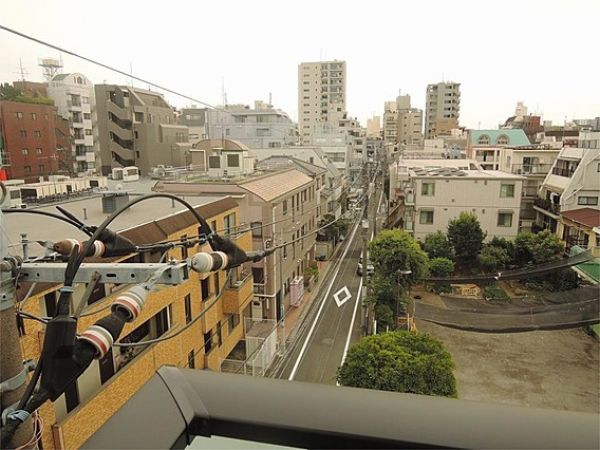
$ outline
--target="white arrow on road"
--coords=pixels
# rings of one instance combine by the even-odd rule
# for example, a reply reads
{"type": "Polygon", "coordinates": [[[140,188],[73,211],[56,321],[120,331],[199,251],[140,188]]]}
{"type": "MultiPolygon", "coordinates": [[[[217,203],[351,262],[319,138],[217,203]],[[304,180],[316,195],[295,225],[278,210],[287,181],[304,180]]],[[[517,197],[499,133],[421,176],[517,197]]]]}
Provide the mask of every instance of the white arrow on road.
{"type": "Polygon", "coordinates": [[[340,307],[347,301],[351,298],[351,295],[347,287],[348,286],[345,286],[333,295],[334,299],[335,300],[338,307],[340,307]]]}

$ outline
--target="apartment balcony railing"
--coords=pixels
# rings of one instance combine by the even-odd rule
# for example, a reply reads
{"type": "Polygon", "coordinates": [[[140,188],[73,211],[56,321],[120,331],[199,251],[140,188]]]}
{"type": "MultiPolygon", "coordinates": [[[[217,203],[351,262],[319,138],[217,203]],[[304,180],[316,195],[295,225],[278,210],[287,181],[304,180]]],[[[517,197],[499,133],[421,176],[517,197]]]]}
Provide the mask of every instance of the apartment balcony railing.
{"type": "Polygon", "coordinates": [[[556,215],[560,215],[560,205],[558,204],[552,203],[551,201],[538,197],[534,199],[534,206],[538,206],[537,207],[556,215]]]}
{"type": "Polygon", "coordinates": [[[555,166],[552,170],[552,174],[569,178],[571,178],[575,170],[576,169],[571,169],[556,167],[555,166]]]}
{"type": "Polygon", "coordinates": [[[514,174],[539,174],[543,175],[548,173],[553,165],[551,164],[513,164],[511,167],[511,172],[514,174]]]}
{"type": "Polygon", "coordinates": [[[263,283],[256,283],[256,281],[253,285],[253,290],[254,294],[263,295],[265,294],[266,288],[265,284],[263,283]]]}

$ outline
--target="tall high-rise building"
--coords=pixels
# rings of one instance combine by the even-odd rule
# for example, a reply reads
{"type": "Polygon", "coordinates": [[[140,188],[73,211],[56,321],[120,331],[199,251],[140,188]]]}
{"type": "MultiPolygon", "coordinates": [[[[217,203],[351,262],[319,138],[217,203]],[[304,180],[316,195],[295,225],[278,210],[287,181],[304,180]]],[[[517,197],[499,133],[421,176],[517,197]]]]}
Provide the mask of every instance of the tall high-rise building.
{"type": "Polygon", "coordinates": [[[460,105],[460,83],[450,81],[427,85],[426,94],[425,139],[431,139],[438,135],[447,133],[452,128],[457,128],[459,123],[460,105]]]}
{"type": "Polygon", "coordinates": [[[367,129],[366,133],[368,137],[379,137],[381,132],[381,120],[380,116],[373,116],[372,118],[368,119],[367,120],[367,129]]]}
{"type": "Polygon", "coordinates": [[[52,98],[59,114],[70,121],[70,129],[73,140],[71,146],[72,153],[75,157],[74,169],[77,173],[96,172],[96,152],[94,135],[95,121],[93,114],[95,103],[94,88],[92,82],[86,77],[78,72],[68,74],[56,74],[48,84],[47,90],[48,96],[52,98]]]}
{"type": "Polygon", "coordinates": [[[301,145],[313,145],[313,135],[318,125],[325,123],[332,123],[337,125],[346,112],[346,61],[328,61],[301,63],[298,67],[298,124],[301,145]]]}
{"type": "Polygon", "coordinates": [[[410,95],[406,94],[397,96],[396,101],[384,102],[384,142],[386,145],[405,144],[421,144],[423,139],[422,132],[422,110],[411,107],[411,100],[410,95]]]}

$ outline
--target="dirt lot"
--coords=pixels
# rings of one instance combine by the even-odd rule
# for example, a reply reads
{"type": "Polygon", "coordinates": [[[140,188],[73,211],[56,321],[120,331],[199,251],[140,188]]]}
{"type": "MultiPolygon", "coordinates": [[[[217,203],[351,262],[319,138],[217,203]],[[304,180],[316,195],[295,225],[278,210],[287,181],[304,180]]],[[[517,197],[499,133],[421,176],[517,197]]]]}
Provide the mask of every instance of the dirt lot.
{"type": "Polygon", "coordinates": [[[457,379],[459,399],[477,400],[563,410],[599,412],[599,363],[599,342],[580,329],[503,334],[475,333],[452,329],[417,320],[417,330],[427,332],[441,340],[451,353],[456,365],[455,375],[457,379]]]}

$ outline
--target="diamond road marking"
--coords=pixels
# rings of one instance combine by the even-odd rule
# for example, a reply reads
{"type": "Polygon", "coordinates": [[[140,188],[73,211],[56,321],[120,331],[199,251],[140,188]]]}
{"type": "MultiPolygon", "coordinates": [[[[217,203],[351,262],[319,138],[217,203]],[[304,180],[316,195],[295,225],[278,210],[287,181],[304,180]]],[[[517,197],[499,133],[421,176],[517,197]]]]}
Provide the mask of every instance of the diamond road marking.
{"type": "Polygon", "coordinates": [[[345,286],[333,295],[334,299],[335,300],[338,307],[342,306],[343,304],[351,298],[351,295],[347,287],[348,286],[345,286]],[[343,298],[341,298],[342,296],[343,294],[343,298]]]}

